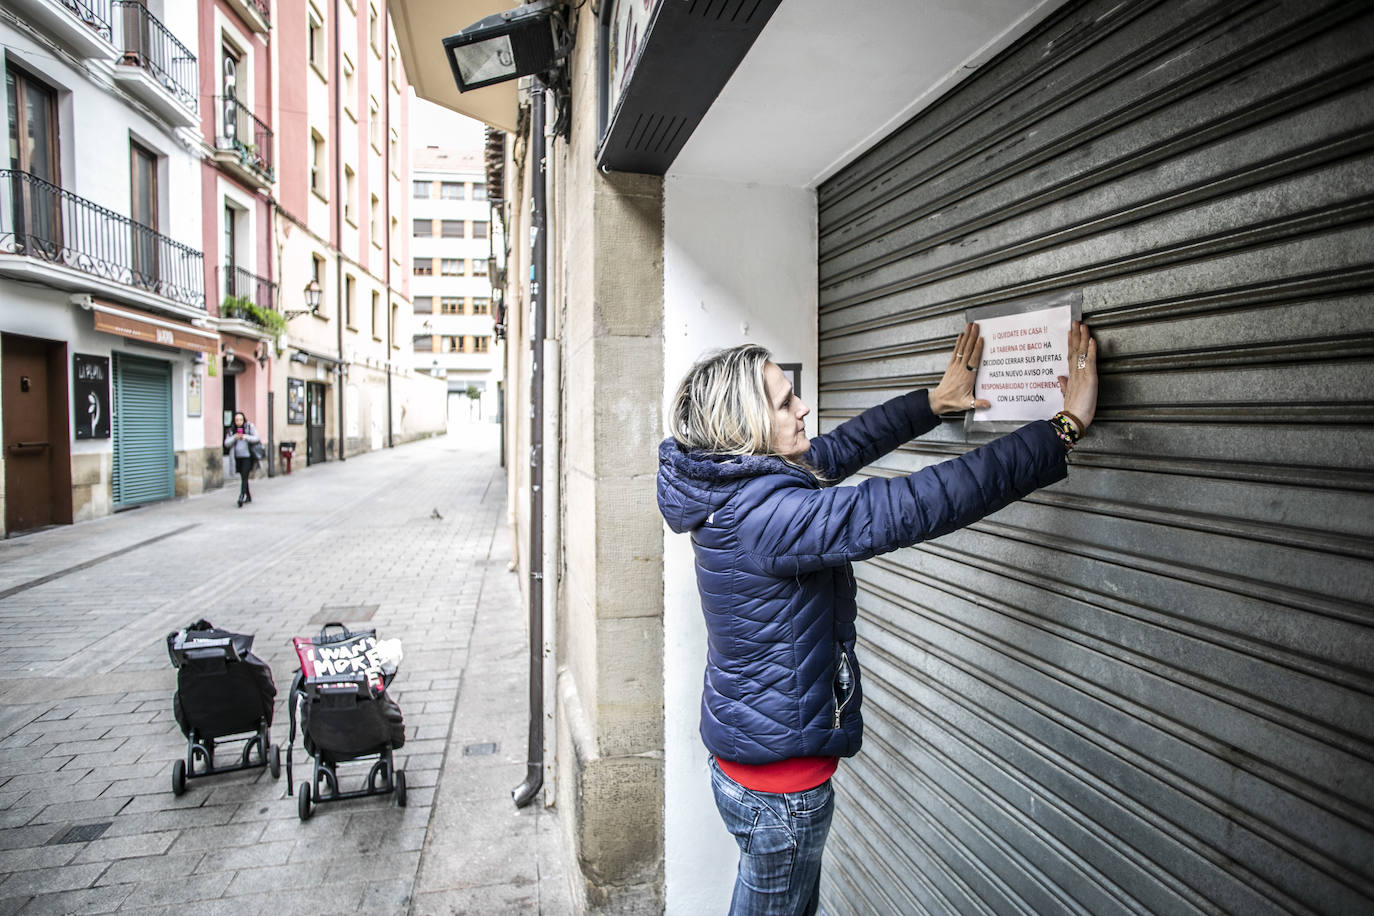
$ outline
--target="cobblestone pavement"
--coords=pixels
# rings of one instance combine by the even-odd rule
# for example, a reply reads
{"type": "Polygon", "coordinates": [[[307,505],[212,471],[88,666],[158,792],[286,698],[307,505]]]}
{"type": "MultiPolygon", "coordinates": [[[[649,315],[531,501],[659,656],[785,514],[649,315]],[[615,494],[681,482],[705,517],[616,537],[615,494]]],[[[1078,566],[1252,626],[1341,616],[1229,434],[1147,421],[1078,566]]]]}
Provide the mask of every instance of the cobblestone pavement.
{"type": "MultiPolygon", "coordinates": [[[[498,466],[496,427],[476,425],[444,438],[415,443],[252,484],[255,501],[238,510],[234,488],[0,542],[0,913],[168,912],[185,913],[570,913],[557,818],[537,804],[517,812],[508,793],[524,776],[526,705],[525,621],[515,574],[509,572],[504,473],[498,466]],[[285,699],[295,661],[289,638],[314,633],[326,619],[367,624],[403,642],[406,657],[391,688],[405,715],[407,742],[396,758],[409,784],[407,808],[387,796],[320,805],[310,821],[300,822],[284,774],[275,782],[263,769],[192,780],[181,798],[171,792],[171,766],[186,750],[170,706],[176,682],[165,648],[165,634],[202,617],[222,627],[256,634],[255,651],[271,664],[279,690],[271,740],[287,743],[285,699]]],[[[344,788],[361,783],[366,767],[344,767],[344,788]]],[[[297,744],[296,781],[307,777],[309,761],[297,744]]]]}

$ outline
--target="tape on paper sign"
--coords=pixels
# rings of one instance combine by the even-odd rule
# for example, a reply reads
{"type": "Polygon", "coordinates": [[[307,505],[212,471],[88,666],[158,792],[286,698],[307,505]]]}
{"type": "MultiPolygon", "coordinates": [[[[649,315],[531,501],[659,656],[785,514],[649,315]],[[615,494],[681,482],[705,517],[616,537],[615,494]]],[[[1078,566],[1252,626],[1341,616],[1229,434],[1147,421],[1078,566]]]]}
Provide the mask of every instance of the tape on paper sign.
{"type": "Polygon", "coordinates": [[[975,382],[975,398],[989,401],[992,407],[970,411],[966,416],[967,432],[1007,432],[1033,420],[1048,419],[1063,408],[1063,399],[1057,379],[1068,374],[1068,335],[1073,321],[1081,319],[1082,293],[1075,291],[1041,295],[969,310],[965,320],[978,323],[984,349],[975,382]]]}

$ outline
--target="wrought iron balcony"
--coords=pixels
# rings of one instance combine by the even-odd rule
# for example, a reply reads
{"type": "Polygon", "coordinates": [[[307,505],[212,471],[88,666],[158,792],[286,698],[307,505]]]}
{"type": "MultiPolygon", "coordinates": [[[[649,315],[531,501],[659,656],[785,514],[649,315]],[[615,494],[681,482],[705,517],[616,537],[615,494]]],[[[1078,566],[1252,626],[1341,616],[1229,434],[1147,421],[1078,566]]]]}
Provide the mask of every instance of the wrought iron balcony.
{"type": "Polygon", "coordinates": [[[84,23],[107,41],[112,41],[112,25],[111,0],[60,0],[61,5],[69,10],[84,23]]]}
{"type": "MultiPolygon", "coordinates": [[[[225,263],[222,274],[223,294],[226,299],[247,300],[265,310],[275,310],[275,296],[277,284],[230,263],[225,263]]],[[[223,317],[243,317],[235,315],[226,315],[223,317]]]]}
{"type": "Polygon", "coordinates": [[[138,0],[112,0],[112,6],[119,28],[119,46],[123,53],[123,64],[140,67],[181,104],[193,112],[198,111],[198,72],[196,55],[188,49],[138,0]]]}
{"type": "Polygon", "coordinates": [[[274,180],[273,158],[274,154],[274,133],[265,123],[252,114],[249,108],[233,96],[217,96],[221,114],[221,127],[215,143],[218,150],[231,152],[236,155],[238,164],[255,173],[269,184],[274,180]]]}
{"type": "Polygon", "coordinates": [[[116,58],[112,24],[111,0],[5,0],[3,7],[10,9],[31,28],[39,32],[79,58],[112,61],[116,58]]]}
{"type": "Polygon", "coordinates": [[[270,23],[270,4],[269,0],[247,0],[248,5],[252,7],[264,20],[270,23]]]}
{"type": "Polygon", "coordinates": [[[89,201],[26,172],[0,169],[0,253],[22,255],[82,272],[170,299],[196,308],[205,309],[202,253],[172,240],[139,223],[89,201]]]}

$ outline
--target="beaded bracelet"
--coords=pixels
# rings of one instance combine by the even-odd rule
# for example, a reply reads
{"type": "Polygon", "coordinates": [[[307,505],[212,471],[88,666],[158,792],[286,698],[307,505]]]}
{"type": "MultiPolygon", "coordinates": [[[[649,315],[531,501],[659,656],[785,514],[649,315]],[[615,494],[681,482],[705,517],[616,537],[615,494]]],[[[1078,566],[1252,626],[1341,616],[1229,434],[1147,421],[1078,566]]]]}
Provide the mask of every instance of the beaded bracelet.
{"type": "Polygon", "coordinates": [[[1082,431],[1078,423],[1066,412],[1061,411],[1049,420],[1052,428],[1067,452],[1072,450],[1081,436],[1082,431]]]}

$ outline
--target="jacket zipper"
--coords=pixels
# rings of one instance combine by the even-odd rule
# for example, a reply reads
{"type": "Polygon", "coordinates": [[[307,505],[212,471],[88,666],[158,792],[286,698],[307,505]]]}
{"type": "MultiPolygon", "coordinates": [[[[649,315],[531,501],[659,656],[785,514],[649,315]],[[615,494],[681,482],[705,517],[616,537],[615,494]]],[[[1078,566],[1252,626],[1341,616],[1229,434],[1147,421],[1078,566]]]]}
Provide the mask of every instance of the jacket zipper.
{"type": "Polygon", "coordinates": [[[838,688],[839,693],[832,692],[835,702],[835,708],[832,728],[837,729],[841,728],[841,714],[852,698],[853,694],[853,677],[852,670],[846,651],[842,649],[835,679],[833,683],[838,688]]]}

